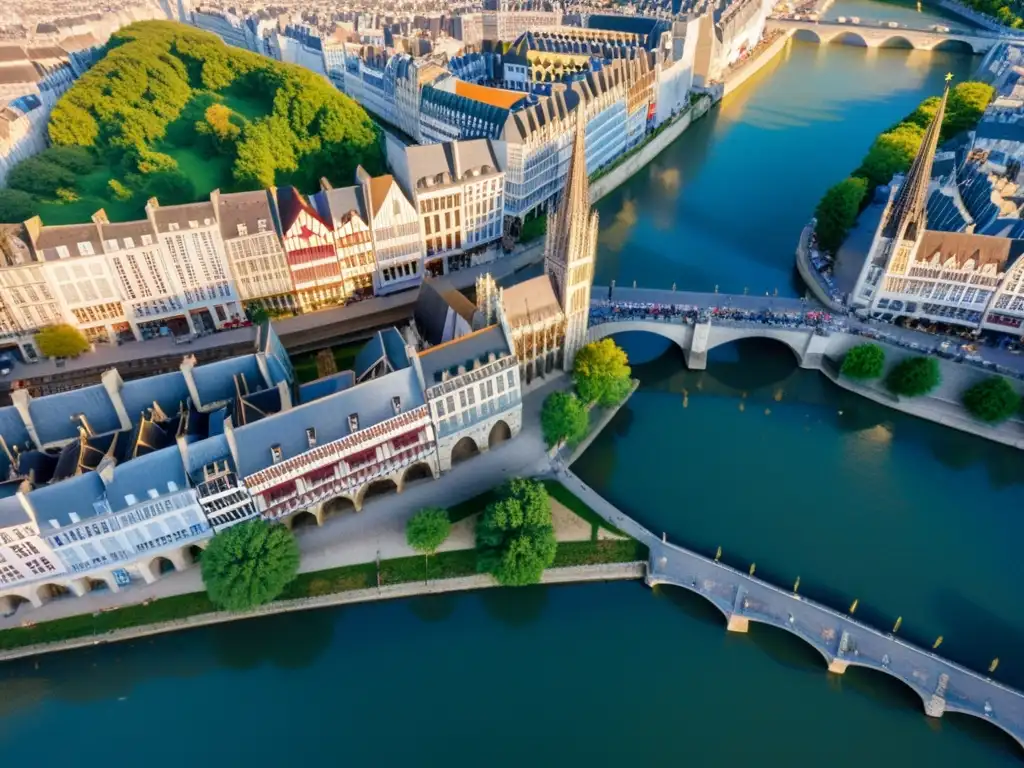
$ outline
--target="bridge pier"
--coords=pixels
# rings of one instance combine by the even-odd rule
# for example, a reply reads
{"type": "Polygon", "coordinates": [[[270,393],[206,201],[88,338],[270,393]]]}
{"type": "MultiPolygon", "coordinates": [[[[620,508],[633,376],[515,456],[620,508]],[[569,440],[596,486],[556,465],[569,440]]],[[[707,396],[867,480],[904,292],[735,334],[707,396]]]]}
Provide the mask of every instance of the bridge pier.
{"type": "Polygon", "coordinates": [[[695,325],[693,331],[689,350],[684,351],[684,356],[687,366],[690,370],[705,370],[707,366],[707,354],[708,346],[711,330],[711,322],[703,322],[695,325]]]}
{"type": "Polygon", "coordinates": [[[828,668],[828,672],[834,674],[844,674],[848,666],[848,662],[839,658],[833,658],[829,663],[828,668]]]}
{"type": "Polygon", "coordinates": [[[823,336],[812,332],[800,358],[799,366],[804,369],[820,369],[831,340],[829,336],[823,336]]]}
{"type": "Polygon", "coordinates": [[[747,633],[749,629],[749,622],[748,618],[735,614],[731,614],[728,619],[727,626],[727,630],[731,632],[742,633],[747,633]]]}

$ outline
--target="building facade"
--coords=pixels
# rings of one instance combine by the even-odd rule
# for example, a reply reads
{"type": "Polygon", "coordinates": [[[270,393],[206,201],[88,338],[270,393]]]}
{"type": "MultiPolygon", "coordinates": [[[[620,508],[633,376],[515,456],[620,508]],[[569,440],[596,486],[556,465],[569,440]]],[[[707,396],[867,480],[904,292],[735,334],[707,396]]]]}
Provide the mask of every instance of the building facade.
{"type": "Polygon", "coordinates": [[[277,189],[277,204],[285,253],[295,291],[297,305],[303,312],[341,304],[345,297],[344,283],[335,246],[335,234],[332,227],[302,196],[294,187],[277,189]]]}
{"type": "Polygon", "coordinates": [[[375,292],[381,295],[417,286],[423,280],[423,241],[420,234],[419,217],[416,210],[391,175],[372,177],[363,169],[359,167],[357,174],[368,216],[376,261],[375,292]]]}

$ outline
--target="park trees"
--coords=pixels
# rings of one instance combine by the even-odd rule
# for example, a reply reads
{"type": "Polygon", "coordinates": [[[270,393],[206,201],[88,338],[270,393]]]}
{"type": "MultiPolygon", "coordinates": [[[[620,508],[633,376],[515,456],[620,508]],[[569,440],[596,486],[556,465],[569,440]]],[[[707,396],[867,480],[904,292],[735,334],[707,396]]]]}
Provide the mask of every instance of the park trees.
{"type": "Polygon", "coordinates": [[[572,392],[555,392],[547,396],[542,406],[541,419],[542,431],[548,447],[552,447],[564,441],[571,445],[579,442],[586,434],[589,424],[589,415],[584,403],[572,392]]]}
{"type": "Polygon", "coordinates": [[[32,194],[19,190],[9,189],[0,189],[0,223],[16,223],[24,221],[34,215],[36,210],[36,201],[32,194]]]}
{"type": "Polygon", "coordinates": [[[886,379],[886,386],[894,394],[906,397],[916,397],[924,395],[935,389],[941,381],[941,374],[936,359],[928,357],[913,357],[902,361],[892,369],[886,379]]]}
{"type": "Polygon", "coordinates": [[[867,179],[856,176],[851,176],[836,184],[827,191],[819,203],[815,212],[816,222],[815,230],[820,248],[828,253],[835,253],[845,240],[849,231],[855,223],[862,202],[867,192],[867,179]]]}
{"type": "Polygon", "coordinates": [[[539,582],[544,570],[553,563],[557,548],[553,526],[550,499],[543,485],[535,480],[518,478],[509,481],[498,490],[496,500],[487,506],[476,528],[477,558],[478,571],[491,573],[500,584],[508,586],[520,586],[539,582]]]}
{"type": "Polygon", "coordinates": [[[451,525],[447,510],[439,507],[429,507],[421,510],[408,520],[406,527],[407,544],[424,555],[426,572],[429,555],[433,555],[449,536],[451,532],[451,525]]]}
{"type": "Polygon", "coordinates": [[[601,406],[608,407],[619,404],[629,392],[631,385],[631,372],[626,354],[610,337],[583,346],[577,353],[573,365],[573,378],[576,389],[581,399],[587,403],[596,403],[601,406]]]}
{"type": "Polygon", "coordinates": [[[961,398],[965,407],[974,417],[986,422],[994,424],[1004,421],[1018,411],[1022,400],[1007,379],[1001,376],[994,375],[968,388],[961,398]]]}
{"type": "Polygon", "coordinates": [[[76,357],[91,348],[89,343],[78,329],[68,324],[55,324],[42,329],[35,335],[35,342],[41,354],[47,357],[76,357]]]}
{"type": "Polygon", "coordinates": [[[844,357],[840,372],[845,377],[857,380],[871,380],[880,377],[884,368],[885,354],[881,346],[871,343],[864,343],[854,347],[848,351],[844,357]]]}
{"type": "Polygon", "coordinates": [[[214,536],[201,559],[202,578],[210,600],[220,608],[233,611],[245,610],[268,602],[276,598],[295,577],[299,563],[299,550],[293,534],[285,526],[278,524],[269,525],[257,519],[230,527],[214,536]]]}

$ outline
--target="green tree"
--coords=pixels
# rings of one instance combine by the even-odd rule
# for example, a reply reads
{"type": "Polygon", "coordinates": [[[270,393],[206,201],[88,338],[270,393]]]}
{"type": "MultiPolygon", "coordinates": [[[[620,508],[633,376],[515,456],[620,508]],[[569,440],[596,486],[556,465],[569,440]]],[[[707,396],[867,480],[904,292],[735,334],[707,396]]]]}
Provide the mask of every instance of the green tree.
{"type": "Polygon", "coordinates": [[[115,179],[110,179],[107,184],[108,188],[115,199],[124,202],[130,201],[135,194],[125,184],[115,179]]]}
{"type": "Polygon", "coordinates": [[[909,168],[920,146],[924,133],[924,128],[913,122],[902,122],[877,138],[870,148],[861,165],[854,175],[866,178],[870,188],[889,183],[893,175],[904,172],[909,168]]]}
{"type": "Polygon", "coordinates": [[[816,220],[815,232],[821,249],[830,253],[836,253],[846,238],[849,231],[855,223],[862,202],[867,192],[868,180],[855,176],[851,176],[836,184],[827,191],[819,203],[815,212],[816,220]]]}
{"type": "Polygon", "coordinates": [[[230,527],[214,536],[200,560],[202,576],[210,600],[220,608],[232,611],[242,611],[274,600],[296,576],[300,558],[297,544],[293,535],[285,526],[278,524],[269,525],[261,520],[253,520],[230,527]]]}
{"type": "Polygon", "coordinates": [[[589,415],[584,404],[573,392],[556,392],[548,395],[542,406],[541,419],[542,431],[548,447],[552,447],[563,441],[570,445],[576,444],[586,435],[589,425],[589,415]]]}
{"type": "Polygon", "coordinates": [[[185,174],[178,170],[151,173],[146,177],[145,188],[145,197],[156,197],[162,205],[173,205],[194,202],[197,196],[195,186],[185,174]]]}
{"type": "Polygon", "coordinates": [[[956,85],[950,93],[947,104],[947,109],[942,128],[942,138],[947,139],[972,128],[979,122],[984,112],[995,93],[994,89],[991,85],[978,81],[966,81],[956,85]]]}
{"type": "Polygon", "coordinates": [[[425,555],[425,574],[427,570],[428,559],[441,546],[451,533],[451,525],[447,510],[439,507],[429,507],[421,510],[408,520],[406,527],[406,533],[407,543],[415,550],[425,555]]]}
{"type": "Polygon", "coordinates": [[[884,367],[885,353],[881,346],[871,343],[864,343],[854,347],[848,351],[844,357],[840,372],[845,377],[857,380],[870,380],[880,378],[884,367]]]}
{"type": "Polygon", "coordinates": [[[512,479],[498,490],[498,498],[487,507],[476,527],[477,561],[478,571],[491,573],[499,583],[508,586],[518,586],[538,583],[543,573],[554,561],[557,545],[552,522],[550,499],[543,485],[536,480],[512,479]]]}
{"type": "Polygon", "coordinates": [[[95,167],[95,160],[90,151],[83,147],[77,146],[55,146],[47,149],[37,157],[62,167],[76,174],[87,174],[95,167]]]}
{"type": "Polygon", "coordinates": [[[70,170],[47,160],[43,155],[28,158],[17,165],[8,173],[7,184],[9,188],[23,191],[31,194],[50,198],[54,197],[59,188],[74,188],[76,180],[76,174],[70,170]]]}
{"type": "Polygon", "coordinates": [[[242,130],[232,122],[233,113],[231,109],[219,103],[214,103],[205,110],[204,119],[196,124],[196,132],[209,135],[214,141],[215,145],[219,151],[231,151],[242,130]]]}
{"type": "Polygon", "coordinates": [[[631,372],[626,353],[609,337],[583,346],[578,352],[573,363],[573,377],[577,392],[584,402],[597,404],[603,407],[618,405],[628,393],[632,385],[631,372]]]}
{"type": "Polygon", "coordinates": [[[55,324],[41,329],[35,336],[35,343],[42,355],[49,357],[74,358],[91,348],[89,343],[78,329],[68,324],[55,324]]]}
{"type": "Polygon", "coordinates": [[[937,361],[933,358],[927,357],[914,357],[902,361],[892,369],[886,379],[886,386],[894,394],[906,397],[916,397],[924,395],[935,389],[941,381],[941,375],[937,361]]]}
{"type": "Polygon", "coordinates": [[[19,223],[29,218],[35,214],[37,205],[35,197],[25,191],[10,189],[0,189],[0,223],[19,223]]]}
{"type": "Polygon", "coordinates": [[[1006,378],[994,375],[974,385],[964,392],[962,399],[964,406],[975,418],[990,423],[1000,423],[1016,413],[1021,405],[1021,398],[1006,378]]]}

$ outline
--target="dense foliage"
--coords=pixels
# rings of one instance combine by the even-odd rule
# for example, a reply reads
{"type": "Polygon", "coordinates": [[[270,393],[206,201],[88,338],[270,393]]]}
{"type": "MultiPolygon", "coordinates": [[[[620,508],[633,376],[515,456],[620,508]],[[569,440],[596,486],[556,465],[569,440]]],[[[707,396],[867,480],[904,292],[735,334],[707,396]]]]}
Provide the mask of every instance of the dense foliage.
{"type": "Polygon", "coordinates": [[[31,194],[20,190],[8,189],[0,189],[0,223],[17,223],[28,219],[36,213],[36,198],[31,194]]]}
{"type": "Polygon", "coordinates": [[[938,364],[934,358],[926,357],[914,357],[902,361],[892,369],[886,379],[886,386],[894,394],[906,397],[915,397],[927,394],[936,388],[942,380],[938,364]]]}
{"type": "Polygon", "coordinates": [[[1017,412],[1021,404],[1021,398],[1007,380],[1001,376],[991,376],[968,389],[963,395],[962,400],[965,407],[975,418],[993,424],[1002,422],[1017,412]]]}
{"type": "Polygon", "coordinates": [[[855,223],[862,202],[867,192],[867,182],[864,178],[852,176],[840,182],[829,189],[819,203],[815,212],[818,245],[821,250],[834,254],[845,240],[848,233],[855,223]]]}
{"type": "Polygon", "coordinates": [[[850,349],[844,357],[840,372],[845,377],[857,380],[867,380],[876,379],[881,376],[884,367],[885,353],[881,346],[871,343],[864,343],[850,349]]]}
{"type": "Polygon", "coordinates": [[[408,520],[406,527],[407,544],[417,551],[427,556],[434,554],[448,537],[452,531],[447,509],[436,507],[429,507],[421,510],[408,520]]]}
{"type": "Polygon", "coordinates": [[[499,583],[509,587],[539,583],[544,570],[554,562],[557,546],[552,521],[550,498],[541,482],[522,478],[510,480],[497,491],[497,499],[488,505],[476,527],[477,561],[478,571],[491,573],[499,583]]]}
{"type": "Polygon", "coordinates": [[[573,365],[573,378],[576,389],[582,401],[606,407],[617,405],[625,398],[631,387],[631,371],[626,353],[610,337],[583,346],[575,357],[573,365]]]}
{"type": "MultiPolygon", "coordinates": [[[[861,180],[865,185],[858,201],[859,208],[870,202],[876,187],[888,184],[894,175],[908,170],[919,148],[928,124],[934,116],[939,103],[939,97],[929,97],[902,121],[878,136],[852,176],[828,190],[817,208],[818,224],[816,230],[822,249],[834,253],[841,244],[853,223],[849,218],[849,203],[855,196],[861,180]]],[[[979,121],[995,92],[991,85],[977,81],[966,81],[951,88],[939,139],[943,141],[971,128],[979,121]]]]}
{"type": "Polygon", "coordinates": [[[207,175],[202,186],[194,180],[191,194],[180,180],[170,187],[169,203],[195,200],[217,186],[230,190],[254,189],[284,182],[312,188],[323,175],[340,184],[352,184],[356,167],[361,164],[373,175],[384,170],[378,129],[361,107],[311,71],[226,45],[216,36],[175,22],[139,22],[117,31],[108,42],[105,56],[76,82],[54,107],[48,129],[53,148],[13,168],[8,186],[36,196],[42,201],[77,200],[80,194],[126,202],[139,208],[153,193],[146,175],[184,172],[185,176],[207,175]],[[82,180],[99,162],[107,169],[97,188],[82,180]],[[179,169],[179,159],[187,158],[192,167],[179,169]]]}
{"type": "Polygon", "coordinates": [[[68,324],[56,324],[42,329],[35,335],[35,342],[41,354],[46,357],[64,357],[73,358],[87,351],[90,347],[89,343],[78,329],[68,324]]]}
{"type": "Polygon", "coordinates": [[[1021,5],[1013,0],[959,0],[967,6],[992,17],[1004,25],[1017,29],[1024,27],[1024,19],[1021,15],[1021,5]]]}
{"type": "Polygon", "coordinates": [[[269,525],[258,519],[233,526],[214,536],[201,559],[202,576],[210,600],[220,608],[235,611],[245,610],[268,602],[278,597],[287,585],[295,578],[299,563],[299,551],[293,534],[282,524],[269,525]]]}
{"type": "Polygon", "coordinates": [[[541,421],[543,435],[548,447],[552,447],[564,441],[571,445],[579,442],[586,434],[589,424],[589,415],[584,403],[572,392],[556,392],[547,396],[542,406],[541,421]]]}

